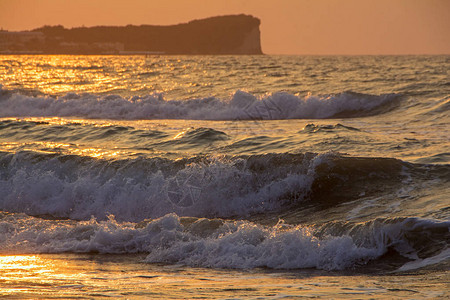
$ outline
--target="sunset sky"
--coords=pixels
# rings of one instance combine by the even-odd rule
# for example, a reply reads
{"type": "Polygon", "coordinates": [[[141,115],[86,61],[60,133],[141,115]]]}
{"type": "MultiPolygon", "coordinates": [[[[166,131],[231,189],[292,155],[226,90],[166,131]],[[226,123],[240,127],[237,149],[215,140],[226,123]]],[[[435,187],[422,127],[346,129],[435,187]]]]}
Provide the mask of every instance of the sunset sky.
{"type": "Polygon", "coordinates": [[[263,53],[269,54],[450,54],[450,0],[125,0],[0,0],[0,26],[5,30],[25,30],[32,29],[45,25],[62,25],[69,28],[82,26],[142,24],[159,25],[169,25],[212,16],[243,13],[252,15],[261,19],[261,32],[263,53]]]}

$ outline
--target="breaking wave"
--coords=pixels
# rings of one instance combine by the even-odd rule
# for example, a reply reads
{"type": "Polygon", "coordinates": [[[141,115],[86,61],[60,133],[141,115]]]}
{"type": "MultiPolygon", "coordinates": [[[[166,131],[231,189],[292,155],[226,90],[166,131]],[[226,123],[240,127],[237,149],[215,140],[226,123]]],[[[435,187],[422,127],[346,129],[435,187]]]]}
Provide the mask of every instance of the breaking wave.
{"type": "Polygon", "coordinates": [[[386,259],[390,251],[402,256],[403,260],[396,259],[398,267],[407,262],[403,267],[407,270],[432,264],[450,258],[450,253],[446,247],[450,238],[450,223],[413,218],[393,219],[378,219],[374,221],[354,224],[327,224],[326,228],[310,226],[288,225],[281,221],[272,226],[265,226],[246,221],[182,217],[172,214],[138,223],[118,223],[112,215],[106,221],[98,221],[93,218],[89,221],[57,220],[48,220],[30,217],[22,214],[10,214],[0,213],[0,253],[59,253],[64,252],[87,253],[91,252],[120,254],[143,253],[147,255],[145,261],[153,263],[175,263],[198,267],[227,268],[247,268],[264,267],[276,269],[288,269],[313,268],[331,270],[338,270],[358,267],[379,259],[386,259]]]}
{"type": "Polygon", "coordinates": [[[283,92],[258,97],[242,91],[237,91],[230,99],[224,100],[213,97],[189,100],[165,100],[163,94],[153,94],[148,96],[125,98],[115,95],[102,96],[94,94],[81,94],[71,93],[56,98],[48,96],[28,96],[21,93],[0,90],[0,103],[2,107],[0,117],[79,117],[97,119],[123,119],[127,120],[144,119],[186,119],[209,120],[265,120],[288,119],[317,119],[361,117],[385,113],[395,108],[402,96],[396,94],[372,95],[350,92],[346,92],[334,95],[318,96],[311,95],[303,97],[283,92]]]}
{"type": "Polygon", "coordinates": [[[347,157],[332,153],[318,154],[272,154],[228,157],[220,156],[200,155],[185,159],[146,158],[103,160],[82,156],[21,151],[16,153],[0,152],[0,210],[33,215],[49,215],[54,217],[84,220],[94,217],[104,219],[111,213],[121,221],[138,221],[148,218],[157,218],[169,213],[175,213],[181,216],[212,217],[247,217],[254,214],[276,212],[306,203],[323,207],[328,207],[356,199],[362,195],[387,195],[402,186],[402,182],[414,173],[445,179],[449,172],[446,166],[423,167],[406,163],[396,159],[347,157]]]}
{"type": "Polygon", "coordinates": [[[0,202],[0,211],[21,212],[31,215],[48,215],[78,219],[89,219],[92,215],[103,220],[109,214],[114,214],[121,220],[134,221],[158,217],[174,212],[180,215],[218,217],[237,215],[244,216],[253,213],[275,210],[287,202],[305,198],[314,178],[314,169],[324,158],[320,156],[306,157],[302,155],[281,157],[269,155],[237,158],[200,156],[187,159],[142,158],[119,160],[101,160],[73,155],[45,154],[25,151],[14,153],[0,153],[0,202]]]}

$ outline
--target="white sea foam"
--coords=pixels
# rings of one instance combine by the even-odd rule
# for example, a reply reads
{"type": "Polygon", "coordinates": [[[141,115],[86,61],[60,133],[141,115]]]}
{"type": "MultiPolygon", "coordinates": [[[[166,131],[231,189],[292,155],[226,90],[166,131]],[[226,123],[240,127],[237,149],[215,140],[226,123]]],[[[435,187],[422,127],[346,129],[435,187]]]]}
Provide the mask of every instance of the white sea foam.
{"type": "Polygon", "coordinates": [[[320,239],[314,236],[311,228],[278,224],[272,227],[266,227],[245,221],[230,221],[217,224],[210,220],[203,227],[212,226],[208,235],[202,236],[189,229],[200,222],[206,223],[201,218],[192,224],[184,224],[176,214],[170,214],[142,225],[130,223],[118,223],[111,217],[106,221],[99,222],[94,219],[76,223],[72,221],[48,221],[21,215],[7,215],[0,218],[1,253],[43,253],[79,252],[122,253],[148,253],[147,262],[179,263],[194,266],[228,268],[243,268],[266,267],[280,269],[305,268],[334,269],[343,269],[376,258],[384,252],[383,248],[368,248],[357,246],[349,236],[332,237],[320,239]]]}
{"type": "Polygon", "coordinates": [[[426,267],[432,265],[440,263],[446,260],[450,260],[450,249],[446,249],[434,256],[423,259],[418,259],[407,263],[400,267],[397,271],[408,271],[426,267]]]}
{"type": "Polygon", "coordinates": [[[259,98],[242,91],[237,91],[230,99],[224,100],[213,97],[189,100],[165,100],[162,93],[139,97],[124,98],[116,95],[102,96],[87,93],[83,94],[69,93],[64,96],[56,98],[45,96],[27,96],[17,93],[0,95],[0,117],[74,117],[116,119],[194,119],[217,120],[251,120],[258,119],[267,120],[276,119],[315,118],[319,119],[337,116],[344,117],[352,117],[363,116],[385,112],[382,107],[391,105],[399,98],[397,94],[370,95],[348,92],[335,95],[321,96],[310,96],[303,97],[281,92],[276,93],[259,98]]]}
{"type": "MultiPolygon", "coordinates": [[[[331,270],[339,270],[363,265],[372,260],[379,258],[392,248],[400,254],[414,260],[401,267],[399,271],[415,269],[438,263],[449,258],[449,252],[444,248],[439,254],[419,260],[416,253],[425,247],[435,247],[418,241],[422,235],[435,236],[437,243],[442,246],[442,232],[450,226],[449,222],[440,222],[411,218],[400,220],[387,220],[355,224],[337,234],[325,234],[316,227],[284,224],[283,220],[272,226],[265,226],[244,220],[234,221],[230,220],[180,217],[172,213],[156,219],[146,220],[139,223],[117,222],[113,216],[109,216],[107,220],[99,221],[93,218],[87,221],[59,220],[46,220],[21,214],[10,214],[0,213],[0,254],[47,253],[75,252],[82,253],[92,252],[121,254],[142,253],[147,255],[145,261],[203,267],[222,268],[249,268],[264,267],[280,269],[313,268],[331,270]]],[[[334,225],[328,223],[327,228],[334,225]]]]}
{"type": "Polygon", "coordinates": [[[338,235],[319,235],[314,227],[298,225],[288,225],[281,221],[273,226],[265,226],[246,221],[231,221],[216,219],[181,218],[175,214],[169,214],[159,218],[138,223],[118,223],[112,215],[106,221],[98,221],[93,218],[88,221],[58,220],[46,220],[19,214],[0,214],[0,254],[32,253],[91,252],[124,254],[133,253],[147,253],[146,262],[173,263],[194,266],[218,268],[247,268],[264,267],[280,269],[313,268],[331,270],[339,270],[358,266],[380,257],[393,247],[399,254],[416,260],[403,266],[398,270],[408,270],[422,267],[448,259],[448,250],[427,259],[418,259],[414,252],[423,247],[423,244],[415,245],[415,238],[421,235],[419,228],[426,231],[437,227],[437,233],[450,224],[417,219],[408,219],[396,222],[388,221],[376,224],[370,222],[361,224],[338,235]],[[362,226],[364,230],[358,230],[358,226],[362,226]]]}

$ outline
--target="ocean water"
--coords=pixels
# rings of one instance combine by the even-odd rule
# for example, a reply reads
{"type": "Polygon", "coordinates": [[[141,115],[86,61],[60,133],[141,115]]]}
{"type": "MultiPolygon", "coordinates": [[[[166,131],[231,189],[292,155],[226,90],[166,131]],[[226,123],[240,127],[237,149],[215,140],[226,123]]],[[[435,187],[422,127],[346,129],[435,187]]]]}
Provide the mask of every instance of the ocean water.
{"type": "Polygon", "coordinates": [[[450,296],[450,56],[9,56],[0,57],[0,295],[12,298],[219,298],[225,299],[248,298],[446,298],[450,296]]]}

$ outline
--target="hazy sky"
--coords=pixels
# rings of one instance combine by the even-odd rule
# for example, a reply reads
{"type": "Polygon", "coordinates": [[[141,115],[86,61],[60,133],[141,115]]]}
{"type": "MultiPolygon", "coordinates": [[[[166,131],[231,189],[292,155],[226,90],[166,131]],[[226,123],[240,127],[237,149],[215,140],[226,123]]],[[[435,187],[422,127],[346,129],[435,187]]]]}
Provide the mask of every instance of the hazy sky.
{"type": "Polygon", "coordinates": [[[195,19],[219,15],[244,13],[253,15],[261,19],[262,45],[264,53],[271,54],[450,54],[450,0],[0,0],[0,27],[7,30],[24,30],[36,28],[45,25],[55,25],[60,24],[69,27],[101,25],[138,25],[142,24],[163,25],[175,24],[195,19]]]}

